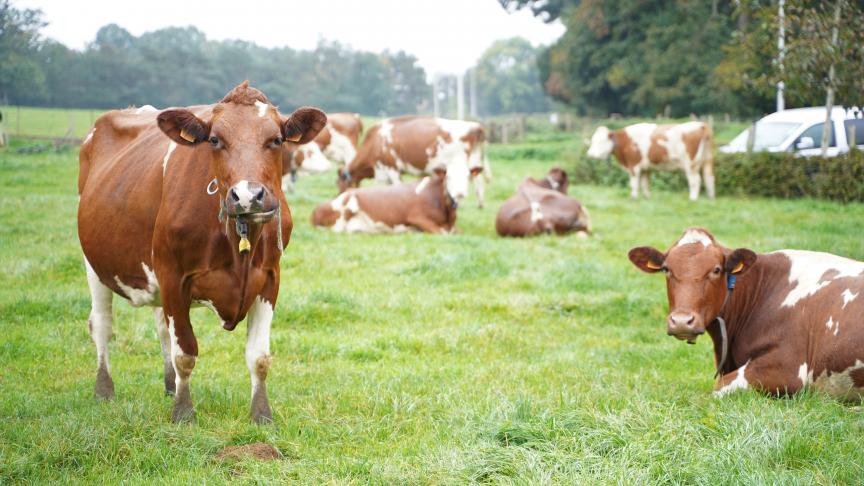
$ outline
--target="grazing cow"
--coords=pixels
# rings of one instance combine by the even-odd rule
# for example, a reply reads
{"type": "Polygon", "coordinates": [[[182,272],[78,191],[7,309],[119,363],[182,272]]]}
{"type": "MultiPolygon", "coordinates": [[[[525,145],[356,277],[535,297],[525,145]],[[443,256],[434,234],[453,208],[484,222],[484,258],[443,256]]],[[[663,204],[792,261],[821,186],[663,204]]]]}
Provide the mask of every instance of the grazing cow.
{"type": "Polygon", "coordinates": [[[660,125],[649,123],[641,123],[628,126],[623,129],[612,131],[603,126],[597,128],[591,139],[587,156],[598,159],[607,159],[613,152],[621,165],[630,175],[631,197],[638,198],[640,184],[645,197],[650,197],[649,180],[649,171],[653,169],[674,170],[680,169],[684,171],[688,180],[690,200],[698,199],[700,188],[700,168],[702,172],[708,197],[713,199],[715,195],[713,167],[713,136],[711,128],[705,123],[696,121],[675,125],[660,125]]]}
{"type": "Polygon", "coordinates": [[[298,173],[318,174],[330,170],[332,161],[343,167],[355,157],[359,138],[362,132],[362,122],[358,113],[333,113],[328,115],[327,125],[319,133],[312,142],[301,145],[286,143],[283,147],[283,190],[293,191],[293,187],[298,173]]]}
{"type": "Polygon", "coordinates": [[[426,232],[447,234],[453,232],[456,219],[457,202],[447,191],[444,171],[440,168],[436,176],[428,176],[416,182],[366,188],[348,189],[333,200],[323,203],[316,208],[312,215],[312,224],[321,227],[330,227],[336,232],[363,233],[388,233],[418,230],[426,232]]]}
{"type": "Polygon", "coordinates": [[[323,112],[313,108],[301,108],[285,118],[262,93],[245,82],[233,89],[218,104],[163,110],[147,109],[112,111],[100,117],[82,145],[80,152],[78,231],[84,256],[92,303],[88,324],[97,352],[96,396],[107,398],[114,396],[114,383],[109,373],[108,342],[112,334],[112,291],[130,301],[133,306],[152,305],[164,360],[166,393],[175,394],[172,418],[175,422],[194,416],[188,382],[198,355],[198,346],[190,318],[190,306],[205,306],[215,311],[229,332],[246,317],[248,329],[245,357],[252,383],[251,418],[258,423],[273,420],[264,384],[270,364],[269,333],[279,287],[281,254],[294,226],[280,185],[283,141],[310,142],[327,121],[323,112]]]}
{"type": "Polygon", "coordinates": [[[340,172],[339,181],[340,193],[350,187],[358,187],[361,180],[373,177],[381,182],[394,184],[400,181],[401,174],[406,173],[414,175],[431,174],[439,167],[446,168],[446,182],[450,195],[459,200],[467,195],[469,178],[474,182],[480,208],[484,202],[484,179],[478,176],[483,172],[488,181],[490,170],[486,156],[486,137],[484,128],[480,123],[421,116],[405,116],[384,120],[370,129],[355,158],[340,172]]]}
{"type": "Polygon", "coordinates": [[[690,343],[707,331],[713,341],[718,380],[714,389],[718,395],[750,387],[772,395],[792,394],[810,384],[835,396],[847,399],[861,398],[864,387],[864,263],[826,253],[796,250],[783,250],[765,254],[757,254],[746,248],[731,249],[721,246],[708,231],[700,228],[690,228],[665,254],[651,247],[634,248],[629,253],[630,260],[640,269],[649,273],[664,271],[670,310],[667,319],[667,333],[690,343]]]}
{"type": "Polygon", "coordinates": [[[525,237],[545,233],[549,234],[554,233],[561,235],[576,232],[582,236],[591,232],[591,220],[587,210],[579,201],[566,195],[567,177],[563,170],[556,168],[551,170],[545,179],[540,182],[527,176],[520,185],[516,194],[503,203],[496,216],[496,231],[501,236],[525,237]]]}

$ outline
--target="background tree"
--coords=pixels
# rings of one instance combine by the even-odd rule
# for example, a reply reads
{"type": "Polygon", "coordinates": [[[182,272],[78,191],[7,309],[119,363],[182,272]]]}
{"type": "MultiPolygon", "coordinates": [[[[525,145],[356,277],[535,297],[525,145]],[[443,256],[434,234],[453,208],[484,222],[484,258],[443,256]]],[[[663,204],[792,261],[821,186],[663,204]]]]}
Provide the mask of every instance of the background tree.
{"type": "Polygon", "coordinates": [[[476,81],[478,96],[478,108],[482,115],[494,115],[506,113],[532,113],[548,111],[551,106],[542,88],[537,61],[538,50],[521,36],[508,39],[496,41],[481,56],[475,68],[476,81]]]}
{"type": "Polygon", "coordinates": [[[25,93],[30,97],[37,98],[44,92],[44,75],[35,59],[41,42],[38,30],[47,25],[43,20],[41,11],[29,9],[20,10],[13,8],[9,0],[0,0],[0,102],[18,93],[25,93]]]}

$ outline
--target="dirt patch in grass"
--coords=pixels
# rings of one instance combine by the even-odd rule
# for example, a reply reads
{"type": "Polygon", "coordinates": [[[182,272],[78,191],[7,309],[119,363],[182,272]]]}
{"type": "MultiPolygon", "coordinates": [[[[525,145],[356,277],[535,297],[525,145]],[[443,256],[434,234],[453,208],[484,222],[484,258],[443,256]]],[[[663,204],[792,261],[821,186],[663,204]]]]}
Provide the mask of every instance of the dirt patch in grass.
{"type": "Polygon", "coordinates": [[[228,446],[222,449],[216,454],[215,459],[219,461],[240,461],[249,458],[260,461],[265,461],[280,460],[283,456],[274,446],[264,443],[255,443],[246,445],[228,446]]]}

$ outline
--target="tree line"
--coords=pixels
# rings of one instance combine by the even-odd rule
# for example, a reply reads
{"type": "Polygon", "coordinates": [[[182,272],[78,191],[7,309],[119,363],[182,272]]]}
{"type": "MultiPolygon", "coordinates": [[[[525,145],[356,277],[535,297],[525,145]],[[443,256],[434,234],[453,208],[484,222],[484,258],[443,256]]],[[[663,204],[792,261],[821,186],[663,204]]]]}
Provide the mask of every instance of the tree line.
{"type": "Polygon", "coordinates": [[[545,21],[561,20],[567,33],[537,57],[544,92],[584,113],[605,115],[611,113],[650,116],[661,114],[683,117],[691,113],[727,113],[749,116],[774,111],[777,84],[782,81],[790,106],[826,105],[826,93],[834,91],[837,104],[862,105],[864,98],[864,0],[785,0],[782,12],[776,0],[498,0],[509,11],[526,8],[545,21]],[[785,47],[777,46],[781,21],[785,30],[785,47]]]}

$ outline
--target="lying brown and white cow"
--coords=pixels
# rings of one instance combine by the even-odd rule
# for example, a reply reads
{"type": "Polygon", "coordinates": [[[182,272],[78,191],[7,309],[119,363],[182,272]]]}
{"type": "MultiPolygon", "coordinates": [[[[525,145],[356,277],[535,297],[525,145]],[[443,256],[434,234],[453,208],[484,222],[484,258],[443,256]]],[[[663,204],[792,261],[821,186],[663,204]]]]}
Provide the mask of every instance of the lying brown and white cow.
{"type": "Polygon", "coordinates": [[[432,233],[440,233],[444,234],[453,232],[456,220],[457,201],[447,193],[444,171],[440,169],[435,176],[428,176],[416,182],[364,188],[348,189],[333,200],[320,204],[312,213],[312,225],[322,227],[328,227],[337,232],[360,233],[387,233],[417,230],[432,233]]]}
{"type": "Polygon", "coordinates": [[[598,127],[591,138],[587,156],[598,159],[607,159],[612,153],[630,176],[631,197],[638,198],[640,184],[645,197],[650,197],[649,180],[649,172],[654,169],[671,170],[683,170],[688,180],[690,200],[698,199],[700,188],[700,169],[703,176],[708,198],[715,198],[713,147],[713,134],[711,129],[706,123],[694,121],[676,125],[659,125],[651,123],[641,123],[628,126],[623,129],[611,131],[605,126],[598,127]]]}
{"type": "Polygon", "coordinates": [[[342,167],[351,162],[356,155],[359,138],[362,132],[362,122],[358,113],[333,113],[328,115],[327,125],[319,133],[312,142],[301,144],[287,143],[283,145],[283,190],[293,191],[293,186],[298,174],[317,174],[329,171],[332,166],[331,161],[342,167]]]}
{"type": "Polygon", "coordinates": [[[355,158],[340,173],[338,184],[341,192],[350,187],[357,187],[363,179],[374,178],[380,182],[394,184],[400,182],[403,172],[414,175],[433,174],[437,168],[446,168],[446,182],[450,195],[459,200],[467,196],[469,179],[473,182],[480,207],[484,204],[484,181],[481,172],[488,181],[491,174],[486,153],[486,137],[484,128],[480,123],[423,116],[404,116],[384,120],[370,129],[355,158]]]}
{"type": "Polygon", "coordinates": [[[270,364],[269,333],[279,288],[281,255],[293,229],[290,212],[280,187],[283,141],[304,143],[312,140],[327,120],[322,111],[304,107],[285,118],[260,91],[243,82],[214,105],[170,109],[159,112],[152,109],[112,111],[99,118],[80,150],[78,232],[85,259],[92,304],[88,325],[97,350],[96,396],[108,398],[114,395],[114,383],[109,373],[108,342],[112,334],[112,296],[114,292],[137,306],[153,306],[164,359],[166,392],[175,394],[172,420],[181,421],[194,415],[188,383],[198,355],[198,346],[190,319],[189,308],[200,304],[215,311],[228,331],[246,317],[248,329],[245,357],[252,383],[251,417],[257,422],[273,420],[264,384],[270,364]]]}
{"type": "Polygon", "coordinates": [[[496,216],[496,231],[501,236],[523,237],[546,233],[555,233],[560,235],[576,232],[581,235],[587,235],[591,230],[591,220],[586,208],[576,199],[566,195],[567,181],[566,172],[558,168],[550,170],[546,178],[540,181],[526,177],[519,186],[516,194],[503,203],[496,216]]]}
{"type": "Polygon", "coordinates": [[[746,248],[731,249],[721,246],[708,231],[700,228],[690,228],[665,254],[651,247],[633,248],[629,254],[630,260],[644,272],[665,272],[669,307],[667,322],[668,334],[691,342],[707,331],[714,343],[715,361],[720,378],[715,386],[717,395],[750,387],[772,394],[792,394],[811,384],[835,396],[849,399],[861,398],[864,387],[864,263],[826,253],[795,250],[783,250],[759,255],[746,248]]]}

